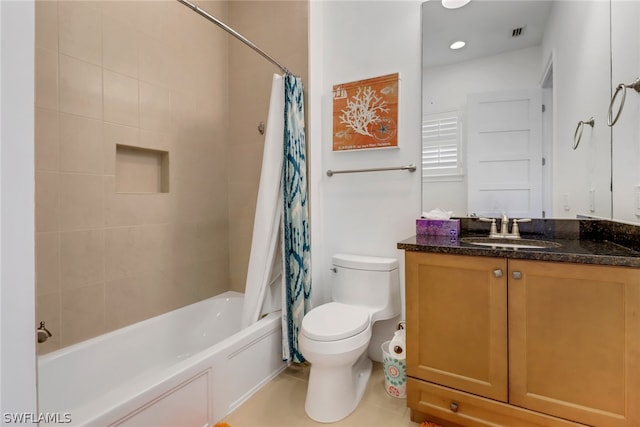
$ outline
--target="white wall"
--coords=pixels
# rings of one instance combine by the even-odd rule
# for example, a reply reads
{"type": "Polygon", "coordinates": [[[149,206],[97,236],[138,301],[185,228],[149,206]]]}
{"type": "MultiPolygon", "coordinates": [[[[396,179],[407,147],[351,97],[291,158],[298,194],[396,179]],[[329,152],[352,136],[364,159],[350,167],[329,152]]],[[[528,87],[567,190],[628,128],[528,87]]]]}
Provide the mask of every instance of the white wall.
{"type": "MultiPolygon", "coordinates": [[[[36,386],[34,312],[35,279],[34,274],[34,154],[33,144],[34,122],[34,5],[32,1],[0,1],[0,141],[0,238],[0,413],[2,417],[0,423],[5,424],[5,414],[35,413],[36,409],[36,386]]],[[[10,425],[32,425],[18,422],[10,425]]]]}
{"type": "Polygon", "coordinates": [[[370,255],[397,257],[403,266],[403,252],[396,249],[396,243],[415,234],[415,219],[420,215],[421,185],[419,172],[394,171],[336,175],[330,178],[325,173],[328,168],[332,170],[395,166],[418,163],[420,154],[421,88],[421,1],[312,1],[310,12],[310,73],[309,114],[311,174],[310,178],[314,303],[323,302],[328,298],[329,268],[332,254],[342,252],[370,255]],[[332,152],[332,85],[388,74],[400,72],[400,85],[398,123],[398,148],[347,152],[332,152]]]}

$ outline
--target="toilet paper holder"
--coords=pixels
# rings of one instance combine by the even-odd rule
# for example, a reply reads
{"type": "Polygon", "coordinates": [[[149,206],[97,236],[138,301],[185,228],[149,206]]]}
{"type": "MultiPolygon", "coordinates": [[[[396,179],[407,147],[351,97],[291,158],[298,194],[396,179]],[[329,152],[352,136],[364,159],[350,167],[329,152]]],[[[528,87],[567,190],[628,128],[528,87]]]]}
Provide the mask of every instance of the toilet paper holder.
{"type": "Polygon", "coordinates": [[[396,357],[401,358],[405,358],[405,348],[406,344],[405,339],[405,327],[406,323],[402,320],[398,325],[397,329],[389,345],[389,352],[396,357]]]}

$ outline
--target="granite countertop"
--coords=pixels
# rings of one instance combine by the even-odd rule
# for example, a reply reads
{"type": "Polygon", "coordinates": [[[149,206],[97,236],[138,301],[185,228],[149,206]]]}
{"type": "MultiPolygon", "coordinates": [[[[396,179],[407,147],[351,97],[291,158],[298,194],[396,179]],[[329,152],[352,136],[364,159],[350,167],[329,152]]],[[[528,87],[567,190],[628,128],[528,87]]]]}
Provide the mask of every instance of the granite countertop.
{"type": "Polygon", "coordinates": [[[629,240],[637,242],[637,229],[621,229],[615,224],[612,231],[608,229],[609,224],[587,222],[575,220],[576,224],[561,223],[560,232],[556,230],[557,221],[540,225],[530,233],[522,232],[522,238],[552,241],[561,244],[559,248],[495,248],[464,243],[459,240],[465,237],[488,237],[488,230],[480,230],[471,223],[463,223],[460,237],[416,235],[397,243],[398,250],[477,256],[487,256],[517,259],[605,265],[633,267],[640,267],[640,249],[635,245],[624,244],[629,240]],[[575,228],[575,232],[566,232],[565,227],[568,224],[570,229],[575,228]]]}

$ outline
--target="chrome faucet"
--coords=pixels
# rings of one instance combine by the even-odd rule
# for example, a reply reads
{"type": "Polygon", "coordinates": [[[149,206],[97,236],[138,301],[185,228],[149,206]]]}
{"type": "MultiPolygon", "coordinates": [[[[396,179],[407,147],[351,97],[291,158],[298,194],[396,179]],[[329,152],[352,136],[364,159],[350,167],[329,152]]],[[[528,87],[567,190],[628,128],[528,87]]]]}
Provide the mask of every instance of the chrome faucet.
{"type": "Polygon", "coordinates": [[[513,224],[510,233],[508,228],[509,219],[505,212],[501,218],[500,232],[497,232],[496,218],[488,218],[480,217],[479,220],[485,222],[491,222],[489,236],[491,238],[519,239],[521,238],[518,224],[524,222],[529,222],[532,220],[529,218],[513,219],[513,224]]]}
{"type": "Polygon", "coordinates": [[[501,224],[500,233],[503,237],[508,235],[509,234],[508,229],[508,225],[509,219],[506,213],[504,212],[503,212],[501,220],[501,224]]]}
{"type": "Polygon", "coordinates": [[[42,343],[48,340],[48,338],[52,337],[52,333],[45,327],[45,322],[41,321],[38,328],[37,329],[37,337],[38,343],[42,343]]]}

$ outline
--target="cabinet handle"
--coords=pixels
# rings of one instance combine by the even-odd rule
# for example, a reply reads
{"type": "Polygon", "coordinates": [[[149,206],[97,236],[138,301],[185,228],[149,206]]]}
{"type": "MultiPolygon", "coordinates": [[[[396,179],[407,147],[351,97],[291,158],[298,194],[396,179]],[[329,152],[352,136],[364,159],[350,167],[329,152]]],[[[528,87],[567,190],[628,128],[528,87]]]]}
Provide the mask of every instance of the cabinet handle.
{"type": "Polygon", "coordinates": [[[452,412],[457,413],[459,408],[459,406],[457,402],[453,401],[450,404],[450,408],[452,412]]]}
{"type": "Polygon", "coordinates": [[[512,274],[513,279],[521,279],[522,277],[522,273],[518,271],[514,271],[512,274]]]}
{"type": "Polygon", "coordinates": [[[501,269],[497,269],[493,271],[494,276],[497,278],[499,278],[503,276],[503,271],[501,269]]]}

